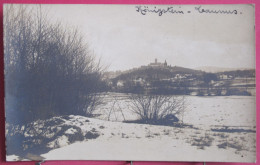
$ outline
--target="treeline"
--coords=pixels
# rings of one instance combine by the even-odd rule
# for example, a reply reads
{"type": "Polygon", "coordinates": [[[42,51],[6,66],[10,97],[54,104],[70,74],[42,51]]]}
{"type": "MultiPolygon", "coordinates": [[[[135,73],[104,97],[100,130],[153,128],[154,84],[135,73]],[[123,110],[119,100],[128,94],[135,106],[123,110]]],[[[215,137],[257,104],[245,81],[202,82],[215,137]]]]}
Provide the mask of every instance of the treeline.
{"type": "Polygon", "coordinates": [[[251,83],[252,79],[254,79],[254,70],[237,71],[223,72],[219,73],[195,72],[189,72],[170,70],[167,68],[150,68],[144,69],[136,70],[132,72],[120,75],[115,78],[111,79],[110,87],[110,91],[114,92],[131,93],[139,94],[180,95],[189,95],[208,96],[212,95],[217,96],[226,95],[252,95],[252,92],[247,89],[256,85],[251,83]]]}
{"type": "Polygon", "coordinates": [[[230,71],[215,73],[218,75],[224,74],[229,76],[236,77],[250,78],[254,78],[255,76],[255,69],[250,69],[246,70],[240,70],[230,71]]]}
{"type": "Polygon", "coordinates": [[[54,116],[74,114],[81,115],[86,115],[91,114],[99,98],[96,93],[102,91],[105,85],[102,81],[102,69],[95,59],[93,55],[88,51],[88,47],[83,40],[82,36],[77,29],[65,27],[60,23],[51,23],[47,16],[41,9],[40,5],[32,7],[26,7],[22,5],[4,5],[4,60],[5,66],[4,70],[5,74],[5,104],[6,118],[7,122],[16,124],[27,123],[39,119],[46,119],[54,116]]]}
{"type": "Polygon", "coordinates": [[[150,81],[162,79],[173,78],[178,74],[182,75],[186,74],[190,74],[192,78],[202,78],[202,76],[206,73],[201,71],[186,68],[174,66],[175,67],[166,66],[168,67],[164,67],[160,68],[161,67],[155,68],[151,67],[139,68],[135,70],[121,74],[113,79],[112,81],[115,82],[119,80],[129,81],[138,78],[142,78],[148,81],[150,81]]]}

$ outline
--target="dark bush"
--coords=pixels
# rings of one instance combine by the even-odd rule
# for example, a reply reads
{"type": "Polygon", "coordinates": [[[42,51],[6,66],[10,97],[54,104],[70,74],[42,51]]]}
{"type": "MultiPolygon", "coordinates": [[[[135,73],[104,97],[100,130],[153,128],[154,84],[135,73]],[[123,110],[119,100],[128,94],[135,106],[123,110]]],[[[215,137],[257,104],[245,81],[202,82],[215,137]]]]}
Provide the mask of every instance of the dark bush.
{"type": "Polygon", "coordinates": [[[95,133],[91,132],[87,132],[85,136],[86,139],[95,139],[99,137],[100,135],[100,134],[93,132],[95,133]]]}
{"type": "Polygon", "coordinates": [[[23,124],[40,119],[47,119],[55,116],[75,114],[76,115],[90,115],[95,110],[95,106],[100,103],[100,98],[98,92],[102,91],[105,85],[102,79],[102,68],[95,61],[94,55],[91,54],[80,33],[77,29],[62,26],[60,23],[51,23],[45,13],[42,12],[40,5],[36,6],[26,7],[22,5],[5,5],[4,14],[4,60],[5,66],[4,70],[5,74],[6,119],[8,123],[19,124],[23,124]]]}
{"type": "Polygon", "coordinates": [[[181,114],[185,110],[184,105],[184,97],[177,97],[166,95],[150,95],[134,94],[129,97],[129,101],[131,110],[136,114],[137,114],[140,120],[139,122],[150,124],[172,125],[174,123],[179,121],[177,115],[181,114]]]}
{"type": "Polygon", "coordinates": [[[228,89],[227,92],[226,96],[227,95],[232,95],[247,96],[251,96],[251,93],[245,90],[241,89],[228,89]]]}

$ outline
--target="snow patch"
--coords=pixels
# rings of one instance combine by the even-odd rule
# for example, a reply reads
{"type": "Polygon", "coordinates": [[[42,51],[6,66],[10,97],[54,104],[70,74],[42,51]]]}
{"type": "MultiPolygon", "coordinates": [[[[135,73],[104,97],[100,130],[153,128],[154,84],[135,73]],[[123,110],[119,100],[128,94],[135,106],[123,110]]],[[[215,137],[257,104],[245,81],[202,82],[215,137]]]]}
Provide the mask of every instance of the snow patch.
{"type": "Polygon", "coordinates": [[[68,129],[65,133],[66,134],[73,134],[77,132],[77,130],[73,128],[68,129]]]}
{"type": "Polygon", "coordinates": [[[48,147],[51,148],[57,148],[65,146],[69,144],[68,136],[67,138],[64,134],[63,136],[61,136],[53,141],[47,144],[48,147]]]}
{"type": "Polygon", "coordinates": [[[6,155],[6,160],[9,161],[18,161],[19,160],[19,156],[15,155],[8,155],[7,157],[6,155]]]}

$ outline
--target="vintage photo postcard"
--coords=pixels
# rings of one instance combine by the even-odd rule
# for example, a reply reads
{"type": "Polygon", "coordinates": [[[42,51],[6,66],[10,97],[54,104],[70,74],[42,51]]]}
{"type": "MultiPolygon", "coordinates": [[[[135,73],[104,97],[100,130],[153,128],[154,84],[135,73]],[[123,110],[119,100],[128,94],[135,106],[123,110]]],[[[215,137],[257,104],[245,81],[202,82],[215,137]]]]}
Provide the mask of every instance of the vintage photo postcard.
{"type": "Polygon", "coordinates": [[[117,160],[150,161],[246,162],[256,162],[256,134],[255,29],[254,5],[249,4],[239,5],[68,5],[4,4],[4,52],[6,139],[6,161],[49,160],[117,160]]]}

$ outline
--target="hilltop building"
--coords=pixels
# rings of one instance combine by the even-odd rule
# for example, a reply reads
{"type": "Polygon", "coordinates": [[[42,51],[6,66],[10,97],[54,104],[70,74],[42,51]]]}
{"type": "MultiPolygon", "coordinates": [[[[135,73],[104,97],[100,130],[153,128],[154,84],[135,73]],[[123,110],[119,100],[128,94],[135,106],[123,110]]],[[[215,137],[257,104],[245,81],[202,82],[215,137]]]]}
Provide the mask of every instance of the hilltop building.
{"type": "Polygon", "coordinates": [[[148,66],[155,67],[166,67],[167,65],[166,59],[164,63],[162,63],[158,62],[157,58],[156,57],[154,62],[149,64],[148,66]]]}

